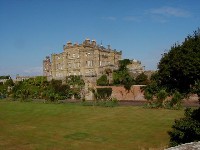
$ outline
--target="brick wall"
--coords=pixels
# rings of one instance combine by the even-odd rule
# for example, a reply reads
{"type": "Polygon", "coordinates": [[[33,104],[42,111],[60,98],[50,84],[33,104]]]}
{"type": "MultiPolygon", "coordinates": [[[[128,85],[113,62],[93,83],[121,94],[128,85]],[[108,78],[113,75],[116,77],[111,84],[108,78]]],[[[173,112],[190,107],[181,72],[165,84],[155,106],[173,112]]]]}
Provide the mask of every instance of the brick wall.
{"type": "MultiPolygon", "coordinates": [[[[142,87],[145,85],[134,85],[132,86],[130,91],[128,91],[122,86],[98,86],[95,88],[111,87],[112,89],[112,93],[111,97],[116,98],[118,99],[116,100],[127,101],[125,100],[138,101],[146,101],[146,99],[144,97],[144,92],[142,91],[142,87]]],[[[188,105],[188,106],[192,104],[195,104],[195,106],[199,104],[198,97],[196,94],[193,94],[191,95],[187,98],[184,99],[184,104],[188,105]]],[[[93,100],[93,96],[92,92],[90,92],[90,96],[85,99],[87,100],[93,100]]]]}
{"type": "MultiPolygon", "coordinates": [[[[116,98],[119,100],[132,100],[143,101],[147,101],[144,99],[144,95],[141,89],[141,87],[144,85],[134,85],[132,86],[130,91],[128,91],[122,86],[108,86],[106,87],[111,87],[112,89],[112,93],[111,97],[116,98]]],[[[99,88],[103,86],[98,86],[97,85],[97,89],[99,87],[99,88]]]]}

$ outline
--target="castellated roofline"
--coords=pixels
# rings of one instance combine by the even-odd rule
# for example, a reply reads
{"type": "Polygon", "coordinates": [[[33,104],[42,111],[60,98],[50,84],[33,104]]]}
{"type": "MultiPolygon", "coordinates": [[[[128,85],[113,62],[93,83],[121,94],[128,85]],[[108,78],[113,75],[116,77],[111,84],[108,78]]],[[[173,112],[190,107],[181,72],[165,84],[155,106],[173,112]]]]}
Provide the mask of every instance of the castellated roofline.
{"type": "Polygon", "coordinates": [[[106,48],[102,45],[97,44],[96,40],[92,39],[94,40],[90,40],[89,38],[86,38],[83,42],[82,44],[78,44],[77,42],[73,44],[71,43],[73,42],[69,41],[65,44],[67,45],[63,45],[63,50],[77,47],[88,47],[97,49],[103,51],[112,51],[116,53],[122,54],[122,51],[118,51],[115,49],[111,49],[111,47],[109,44],[107,48],[106,48]]]}

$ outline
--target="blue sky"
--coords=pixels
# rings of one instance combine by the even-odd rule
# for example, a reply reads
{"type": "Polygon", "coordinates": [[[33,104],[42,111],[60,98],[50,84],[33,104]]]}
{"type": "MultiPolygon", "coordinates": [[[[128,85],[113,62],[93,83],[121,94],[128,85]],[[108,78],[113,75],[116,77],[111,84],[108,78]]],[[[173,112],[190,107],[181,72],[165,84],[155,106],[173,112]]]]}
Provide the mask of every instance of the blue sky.
{"type": "Polygon", "coordinates": [[[10,75],[15,78],[16,74],[23,75],[42,75],[42,62],[46,55],[63,52],[62,47],[68,41],[82,43],[86,38],[95,39],[100,44],[102,40],[104,46],[110,44],[112,48],[123,51],[123,58],[135,59],[140,60],[147,70],[156,70],[162,53],[169,49],[176,42],[181,43],[187,35],[192,34],[200,25],[200,0],[0,0],[0,75],[10,75]]]}

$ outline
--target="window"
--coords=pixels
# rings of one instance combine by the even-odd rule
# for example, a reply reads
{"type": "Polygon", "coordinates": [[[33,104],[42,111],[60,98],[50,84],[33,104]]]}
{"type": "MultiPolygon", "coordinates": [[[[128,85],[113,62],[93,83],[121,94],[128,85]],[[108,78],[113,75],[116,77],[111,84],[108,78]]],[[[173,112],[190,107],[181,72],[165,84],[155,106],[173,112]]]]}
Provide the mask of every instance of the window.
{"type": "Polygon", "coordinates": [[[84,55],[87,56],[88,56],[92,53],[89,52],[84,55]]]}
{"type": "Polygon", "coordinates": [[[86,61],[86,65],[89,67],[93,66],[93,61],[86,61]]]}

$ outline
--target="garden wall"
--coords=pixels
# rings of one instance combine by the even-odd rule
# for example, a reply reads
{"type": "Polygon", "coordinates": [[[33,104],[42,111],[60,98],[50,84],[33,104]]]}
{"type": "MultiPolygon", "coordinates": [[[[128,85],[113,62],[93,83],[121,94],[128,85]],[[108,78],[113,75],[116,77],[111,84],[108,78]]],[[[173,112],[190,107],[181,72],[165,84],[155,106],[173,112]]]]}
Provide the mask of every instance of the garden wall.
{"type": "MultiPolygon", "coordinates": [[[[108,87],[112,88],[112,93],[111,97],[115,98],[122,101],[128,100],[131,101],[129,100],[136,101],[146,101],[144,97],[144,95],[141,89],[141,87],[145,86],[143,85],[134,85],[132,86],[130,91],[128,91],[122,86],[105,86],[108,87]]],[[[95,88],[106,87],[104,86],[98,86],[95,88]]]]}

